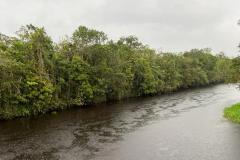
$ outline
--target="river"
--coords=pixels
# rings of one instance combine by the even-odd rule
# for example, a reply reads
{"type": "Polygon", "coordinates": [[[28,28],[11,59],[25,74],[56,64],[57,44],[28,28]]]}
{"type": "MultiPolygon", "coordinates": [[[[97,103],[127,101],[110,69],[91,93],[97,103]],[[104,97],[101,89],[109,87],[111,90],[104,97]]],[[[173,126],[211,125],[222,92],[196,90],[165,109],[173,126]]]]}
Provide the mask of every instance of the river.
{"type": "Polygon", "coordinates": [[[25,118],[14,120],[0,122],[0,160],[88,160],[239,160],[240,156],[240,125],[229,122],[222,117],[224,107],[240,101],[240,92],[235,85],[217,85],[210,87],[183,91],[167,95],[144,98],[133,99],[113,104],[101,105],[85,108],[75,108],[61,112],[55,115],[47,114],[32,118],[25,118]]]}

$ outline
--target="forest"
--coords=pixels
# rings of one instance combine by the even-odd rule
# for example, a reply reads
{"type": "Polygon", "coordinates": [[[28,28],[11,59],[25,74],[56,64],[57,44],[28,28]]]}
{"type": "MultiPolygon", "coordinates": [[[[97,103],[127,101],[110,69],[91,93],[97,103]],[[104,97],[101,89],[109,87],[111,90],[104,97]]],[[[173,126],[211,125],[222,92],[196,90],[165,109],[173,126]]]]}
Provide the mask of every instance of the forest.
{"type": "Polygon", "coordinates": [[[0,34],[0,119],[8,119],[25,116],[36,115],[52,111],[59,110],[75,106],[86,106],[94,104],[112,101],[116,101],[132,97],[149,96],[173,92],[178,90],[226,82],[239,79],[240,65],[240,58],[228,58],[223,53],[215,54],[209,49],[194,49],[180,53],[171,53],[159,52],[142,43],[134,36],[122,37],[118,40],[110,40],[104,32],[92,29],[82,26],[78,27],[70,37],[66,37],[56,44],[47,34],[44,28],[31,25],[21,27],[16,33],[16,36],[12,37],[0,34]]]}

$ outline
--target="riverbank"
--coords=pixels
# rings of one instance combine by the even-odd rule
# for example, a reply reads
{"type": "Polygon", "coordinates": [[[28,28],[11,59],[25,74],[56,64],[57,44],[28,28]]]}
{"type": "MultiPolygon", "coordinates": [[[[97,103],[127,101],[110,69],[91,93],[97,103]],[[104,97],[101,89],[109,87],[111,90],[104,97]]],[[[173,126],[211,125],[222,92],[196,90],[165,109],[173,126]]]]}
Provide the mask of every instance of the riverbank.
{"type": "Polygon", "coordinates": [[[224,117],[230,120],[231,121],[236,123],[240,123],[240,103],[238,103],[231,106],[232,107],[225,108],[224,113],[224,117]]]}
{"type": "Polygon", "coordinates": [[[168,91],[151,95],[134,96],[130,97],[123,98],[119,100],[104,101],[102,102],[91,104],[73,105],[67,106],[67,105],[51,107],[49,109],[38,112],[33,113],[30,111],[28,110],[32,107],[22,107],[16,108],[18,107],[13,107],[9,110],[7,111],[6,109],[5,111],[0,108],[0,121],[11,120],[19,118],[33,117],[38,116],[45,114],[52,114],[54,115],[58,113],[59,112],[73,108],[75,108],[82,107],[82,108],[94,106],[98,105],[102,105],[107,104],[107,105],[111,104],[115,104],[121,101],[127,101],[131,99],[141,99],[151,97],[168,95],[191,90],[198,89],[202,89],[207,88],[218,85],[223,84],[223,82],[220,82],[216,83],[212,83],[205,85],[194,86],[188,87],[183,87],[176,89],[173,91],[168,91]]]}

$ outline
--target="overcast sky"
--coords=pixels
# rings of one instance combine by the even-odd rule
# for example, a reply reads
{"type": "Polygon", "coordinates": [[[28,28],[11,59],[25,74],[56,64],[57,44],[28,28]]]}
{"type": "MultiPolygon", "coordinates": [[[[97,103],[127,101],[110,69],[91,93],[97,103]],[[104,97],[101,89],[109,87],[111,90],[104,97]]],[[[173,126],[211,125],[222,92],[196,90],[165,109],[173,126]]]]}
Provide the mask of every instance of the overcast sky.
{"type": "Polygon", "coordinates": [[[116,39],[122,36],[131,35],[135,35],[143,42],[156,49],[166,51],[171,51],[175,52],[188,50],[194,48],[211,48],[216,52],[222,51],[231,56],[239,54],[237,46],[240,41],[240,28],[237,24],[238,19],[240,19],[240,0],[0,0],[0,32],[9,35],[13,35],[18,30],[21,25],[32,24],[40,26],[44,26],[50,36],[52,36],[54,41],[58,41],[65,35],[70,35],[80,25],[84,25],[88,27],[103,31],[108,34],[109,38],[116,39]]]}

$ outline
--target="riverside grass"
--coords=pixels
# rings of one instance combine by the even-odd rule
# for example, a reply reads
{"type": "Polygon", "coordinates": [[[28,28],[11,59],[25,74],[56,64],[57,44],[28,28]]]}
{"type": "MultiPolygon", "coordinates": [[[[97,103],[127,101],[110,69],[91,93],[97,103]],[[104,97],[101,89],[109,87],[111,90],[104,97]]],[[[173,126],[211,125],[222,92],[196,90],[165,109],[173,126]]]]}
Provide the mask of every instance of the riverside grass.
{"type": "Polygon", "coordinates": [[[236,103],[238,104],[235,104],[227,108],[225,108],[224,113],[224,117],[235,123],[239,123],[240,125],[240,103],[236,103]]]}

